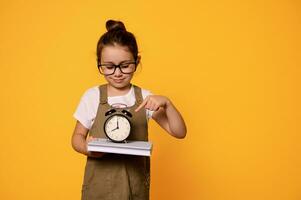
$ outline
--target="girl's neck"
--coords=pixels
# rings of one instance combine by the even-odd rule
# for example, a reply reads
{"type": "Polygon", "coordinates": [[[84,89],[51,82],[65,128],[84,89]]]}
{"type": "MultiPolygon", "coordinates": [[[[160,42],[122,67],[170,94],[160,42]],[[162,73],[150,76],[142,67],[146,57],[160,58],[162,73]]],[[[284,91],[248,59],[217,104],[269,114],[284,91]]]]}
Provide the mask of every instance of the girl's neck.
{"type": "Polygon", "coordinates": [[[115,96],[121,96],[127,94],[130,90],[132,85],[130,83],[129,85],[122,88],[118,88],[111,86],[113,85],[108,84],[107,86],[107,90],[108,96],[112,97],[115,96]]]}

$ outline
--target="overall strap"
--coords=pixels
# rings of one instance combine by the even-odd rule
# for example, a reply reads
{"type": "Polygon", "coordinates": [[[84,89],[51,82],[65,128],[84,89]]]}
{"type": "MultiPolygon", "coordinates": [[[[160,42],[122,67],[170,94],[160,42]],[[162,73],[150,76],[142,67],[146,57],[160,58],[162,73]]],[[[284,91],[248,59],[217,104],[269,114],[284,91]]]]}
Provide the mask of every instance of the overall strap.
{"type": "Polygon", "coordinates": [[[100,104],[106,104],[107,102],[107,84],[103,84],[105,85],[100,85],[99,88],[100,97],[99,97],[100,99],[99,100],[100,104]]]}
{"type": "Polygon", "coordinates": [[[135,85],[133,85],[134,87],[135,96],[136,102],[139,106],[143,101],[142,91],[141,88],[135,85]]]}

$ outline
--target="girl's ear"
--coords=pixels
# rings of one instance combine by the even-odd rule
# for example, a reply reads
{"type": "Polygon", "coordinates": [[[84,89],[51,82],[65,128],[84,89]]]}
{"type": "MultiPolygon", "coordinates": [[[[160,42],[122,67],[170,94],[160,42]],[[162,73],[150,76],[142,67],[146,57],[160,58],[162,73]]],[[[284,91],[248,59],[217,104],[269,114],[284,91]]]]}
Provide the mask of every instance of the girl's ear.
{"type": "Polygon", "coordinates": [[[139,54],[136,61],[136,65],[138,65],[140,63],[141,57],[139,54]]]}

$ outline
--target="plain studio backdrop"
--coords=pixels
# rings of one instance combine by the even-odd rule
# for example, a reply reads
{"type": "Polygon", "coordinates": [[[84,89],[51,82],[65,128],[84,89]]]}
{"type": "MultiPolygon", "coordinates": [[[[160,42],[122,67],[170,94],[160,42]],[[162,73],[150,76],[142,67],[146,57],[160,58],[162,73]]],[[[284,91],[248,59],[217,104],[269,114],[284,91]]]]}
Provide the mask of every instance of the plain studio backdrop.
{"type": "Polygon", "coordinates": [[[42,1],[32,0],[27,1],[13,0],[0,2],[0,54],[1,112],[0,169],[1,200],[53,200],[80,199],[81,187],[86,158],[72,150],[70,142],[75,123],[72,116],[85,90],[106,82],[98,73],[96,65],[96,43],[105,30],[106,19],[123,20],[128,30],[136,35],[142,58],[142,62],[132,82],[155,93],[168,96],[183,114],[188,128],[187,137],[183,140],[173,139],[151,120],[150,125],[150,139],[154,145],[151,169],[151,200],[171,199],[208,200],[296,200],[301,198],[300,163],[300,66],[300,2],[292,0],[203,1],[191,0],[181,1],[167,0],[140,1],[136,0],[96,1],[76,1],[66,0],[42,1]]]}

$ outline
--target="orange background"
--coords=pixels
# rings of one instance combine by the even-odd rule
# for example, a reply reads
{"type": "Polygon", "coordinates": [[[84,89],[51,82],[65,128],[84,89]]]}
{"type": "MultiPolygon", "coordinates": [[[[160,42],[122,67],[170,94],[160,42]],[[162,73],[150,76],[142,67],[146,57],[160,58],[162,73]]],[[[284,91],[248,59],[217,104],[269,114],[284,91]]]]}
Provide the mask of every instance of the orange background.
{"type": "Polygon", "coordinates": [[[183,140],[178,140],[168,135],[154,122],[150,121],[150,139],[155,144],[152,158],[151,199],[228,200],[296,200],[301,198],[300,126],[300,2],[295,0],[279,1],[228,1],[224,0],[214,1],[158,1],[119,0],[113,1],[61,1],[14,0],[0,2],[0,62],[1,104],[0,177],[1,199],[44,199],[79,199],[85,161],[85,157],[72,150],[70,140],[75,123],[72,116],[84,91],[93,86],[104,83],[104,79],[97,73],[95,52],[97,40],[105,30],[105,23],[108,18],[123,20],[128,30],[136,35],[142,58],[142,67],[136,74],[133,82],[155,93],[168,96],[183,114],[188,128],[188,136],[183,140]]]}

